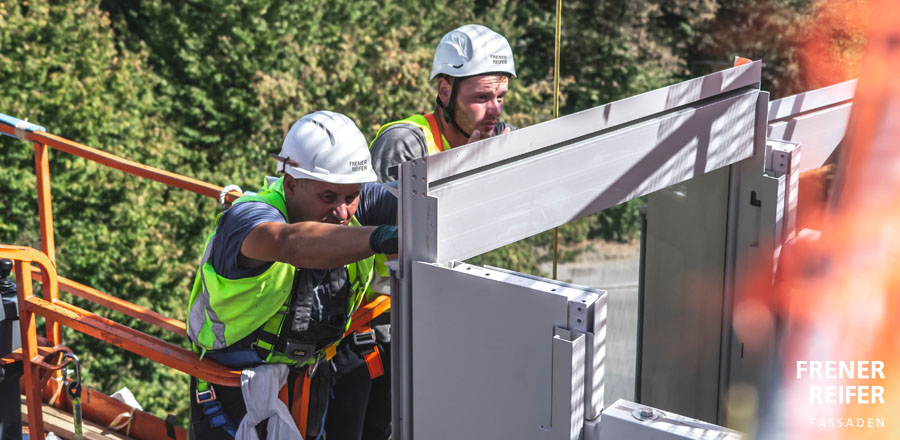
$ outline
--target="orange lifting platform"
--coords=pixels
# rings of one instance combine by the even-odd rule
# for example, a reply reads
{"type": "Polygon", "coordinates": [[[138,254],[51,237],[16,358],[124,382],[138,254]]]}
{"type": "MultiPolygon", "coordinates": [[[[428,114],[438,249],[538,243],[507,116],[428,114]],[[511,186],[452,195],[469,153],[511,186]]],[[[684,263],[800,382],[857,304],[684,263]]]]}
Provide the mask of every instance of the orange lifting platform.
{"type": "MultiPolygon", "coordinates": [[[[27,423],[31,438],[43,439],[45,435],[42,402],[63,411],[71,412],[72,406],[67,393],[60,392],[63,381],[60,373],[62,354],[71,350],[62,346],[60,324],[214,384],[228,386],[240,386],[240,373],[208,359],[202,359],[195,353],[63,301],[58,297],[61,290],[183,337],[186,333],[185,323],[57,275],[56,271],[48,153],[49,147],[134,175],[218,199],[223,191],[222,187],[131,161],[45,132],[43,128],[4,115],[0,132],[34,143],[41,242],[41,250],[0,244],[0,257],[14,261],[16,276],[22,347],[1,359],[3,363],[22,360],[24,368],[22,383],[27,409],[27,423]],[[46,319],[46,340],[37,336],[36,314],[46,319]],[[42,296],[34,295],[33,284],[36,280],[42,284],[42,296]]],[[[110,427],[124,412],[130,415],[127,423],[118,423],[120,433],[136,439],[187,438],[187,431],[146,412],[135,410],[125,404],[96,391],[84,388],[82,398],[84,420],[110,427]]],[[[390,307],[389,297],[381,296],[357,310],[351,320],[358,322],[367,316],[376,316],[390,307]]],[[[228,204],[242,195],[237,192],[229,192],[223,195],[228,204]]]]}

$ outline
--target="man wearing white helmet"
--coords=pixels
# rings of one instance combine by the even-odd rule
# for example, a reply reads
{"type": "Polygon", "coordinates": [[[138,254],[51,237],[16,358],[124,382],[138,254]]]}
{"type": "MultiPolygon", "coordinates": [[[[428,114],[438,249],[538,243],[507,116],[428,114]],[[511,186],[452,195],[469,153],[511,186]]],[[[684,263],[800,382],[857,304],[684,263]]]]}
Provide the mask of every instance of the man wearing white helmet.
{"type": "Polygon", "coordinates": [[[434,154],[509,131],[511,127],[500,120],[510,78],[516,77],[512,50],[506,38],[484,26],[469,23],[446,34],[439,43],[435,52],[430,80],[436,80],[437,93],[434,113],[416,115],[386,124],[381,128],[371,146],[374,167],[381,181],[392,181],[397,179],[395,166],[403,162],[434,154]]]}
{"type": "Polygon", "coordinates": [[[376,180],[366,142],[356,125],[344,115],[322,110],[303,117],[294,124],[285,139],[278,158],[283,177],[268,183],[257,194],[241,197],[218,217],[215,231],[209,238],[190,298],[186,329],[194,350],[225,365],[246,371],[241,383],[248,389],[219,386],[191,378],[191,438],[232,438],[243,429],[271,430],[268,434],[281,436],[295,428],[305,438],[317,438],[323,430],[322,422],[330,394],[333,370],[330,361],[353,313],[360,304],[372,279],[373,253],[397,253],[396,199],[379,185],[371,183],[376,180]],[[258,422],[284,419],[277,417],[276,395],[255,395],[247,391],[270,379],[280,389],[286,378],[290,403],[299,402],[305,426],[277,426],[258,422]]]}
{"type": "MultiPolygon", "coordinates": [[[[512,50],[505,37],[484,26],[471,24],[462,26],[444,35],[436,48],[430,79],[435,80],[437,94],[434,113],[418,115],[386,124],[381,128],[371,146],[374,168],[381,182],[397,180],[396,165],[510,131],[512,127],[500,120],[510,78],[516,77],[512,50]]],[[[354,356],[345,349],[355,345],[349,341],[337,359],[337,380],[334,390],[335,396],[326,425],[330,433],[337,433],[340,438],[386,439],[390,436],[391,407],[389,363],[385,363],[383,375],[370,381],[370,371],[363,355],[354,356]],[[367,388],[371,390],[368,400],[362,399],[367,388]],[[359,418],[364,413],[365,419],[359,418]]],[[[374,320],[378,344],[383,354],[381,359],[389,359],[390,338],[388,313],[374,320]]],[[[371,348],[363,346],[353,348],[363,353],[371,348]]]]}

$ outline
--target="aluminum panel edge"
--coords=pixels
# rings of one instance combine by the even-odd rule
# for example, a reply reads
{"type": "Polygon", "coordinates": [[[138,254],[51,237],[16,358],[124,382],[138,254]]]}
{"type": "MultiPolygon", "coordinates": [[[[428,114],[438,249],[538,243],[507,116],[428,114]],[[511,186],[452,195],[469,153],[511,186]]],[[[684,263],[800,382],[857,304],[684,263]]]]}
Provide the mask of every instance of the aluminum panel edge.
{"type": "Polygon", "coordinates": [[[413,415],[412,400],[412,265],[417,261],[433,261],[436,249],[437,200],[427,195],[427,168],[423,158],[401,164],[399,171],[400,178],[398,208],[399,240],[399,265],[396,271],[391,271],[392,281],[392,308],[391,321],[393,346],[391,361],[392,415],[393,437],[399,440],[412,439],[412,419],[413,415]]]}
{"type": "Polygon", "coordinates": [[[782,98],[769,102],[767,118],[770,123],[775,121],[793,117],[799,114],[822,109],[826,107],[836,105],[853,99],[858,80],[854,79],[830,86],[782,98]]]}
{"type": "Polygon", "coordinates": [[[769,92],[761,92],[757,102],[756,132],[754,138],[755,151],[752,157],[731,166],[730,175],[726,240],[725,268],[723,292],[719,374],[719,391],[716,422],[721,424],[725,423],[725,406],[728,388],[732,385],[734,352],[739,350],[740,341],[736,338],[733,327],[735,297],[748,278],[747,269],[749,253],[754,253],[752,248],[758,247],[759,237],[759,223],[761,207],[753,196],[762,193],[764,183],[767,157],[766,133],[769,105],[769,92]]]}
{"type": "Polygon", "coordinates": [[[773,139],[803,144],[804,154],[799,165],[799,172],[803,172],[823,166],[844,138],[849,122],[857,81],[856,79],[772,101],[769,105],[767,136],[773,139]]]}
{"type": "Polygon", "coordinates": [[[467,173],[480,168],[508,160],[553,145],[569,142],[575,139],[636,121],[746,87],[758,86],[761,79],[762,61],[757,61],[736,67],[647,92],[570,115],[517,130],[510,133],[455,148],[451,150],[428,158],[428,174],[430,183],[467,173]]]}
{"type": "Polygon", "coordinates": [[[760,92],[755,89],[693,109],[683,109],[663,117],[632,126],[518,162],[475,174],[430,189],[430,194],[438,198],[441,204],[437,261],[442,263],[469,258],[651,192],[744,159],[752,155],[756,100],[760,92]],[[561,170],[551,174],[547,170],[561,170]]]}

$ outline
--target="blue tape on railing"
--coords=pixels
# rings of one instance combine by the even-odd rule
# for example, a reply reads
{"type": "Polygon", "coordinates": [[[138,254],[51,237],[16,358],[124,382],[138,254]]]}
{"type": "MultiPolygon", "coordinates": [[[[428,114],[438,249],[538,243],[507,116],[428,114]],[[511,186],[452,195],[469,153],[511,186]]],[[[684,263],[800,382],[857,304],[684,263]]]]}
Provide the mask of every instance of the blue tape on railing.
{"type": "MultiPolygon", "coordinates": [[[[0,123],[4,123],[13,127],[17,127],[21,130],[26,132],[43,131],[47,131],[44,127],[7,115],[0,113],[0,123]]],[[[19,138],[15,134],[11,134],[4,132],[2,133],[12,137],[19,138]]]]}

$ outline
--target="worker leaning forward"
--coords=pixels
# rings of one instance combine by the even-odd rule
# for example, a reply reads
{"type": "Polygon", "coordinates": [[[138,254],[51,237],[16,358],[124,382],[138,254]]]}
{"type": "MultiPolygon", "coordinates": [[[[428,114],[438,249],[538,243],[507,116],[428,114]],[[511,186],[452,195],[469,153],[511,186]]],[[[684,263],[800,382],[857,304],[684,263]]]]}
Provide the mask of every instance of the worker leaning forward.
{"type": "Polygon", "coordinates": [[[242,369],[242,387],[217,386],[191,378],[191,438],[202,439],[241,437],[245,432],[279,438],[318,438],[324,432],[323,423],[335,374],[330,361],[355,309],[360,305],[372,278],[374,253],[397,253],[396,199],[375,182],[376,178],[365,139],[351,119],[337,113],[322,111],[305,116],[295,123],[285,138],[279,158],[285,176],[267,183],[257,194],[241,197],[218,217],[215,232],[209,237],[190,297],[187,333],[196,351],[229,367],[242,369]],[[291,409],[277,399],[284,383],[291,409]],[[292,419],[291,412],[301,421],[299,429],[292,419]]]}
{"type": "MultiPolygon", "coordinates": [[[[379,131],[371,146],[374,168],[382,182],[397,180],[397,165],[403,162],[439,153],[446,150],[510,131],[512,127],[500,120],[510,79],[516,76],[512,50],[507,40],[501,35],[481,25],[465,25],[446,34],[439,43],[435,52],[430,80],[437,78],[436,106],[433,113],[413,116],[386,124],[379,131]]],[[[326,423],[330,432],[341,432],[340,438],[386,439],[390,434],[390,375],[386,367],[384,375],[370,381],[364,355],[348,353],[353,344],[347,343],[337,359],[337,381],[334,388],[335,398],[326,423]],[[368,400],[360,398],[371,385],[368,400]],[[358,415],[365,413],[365,421],[359,420],[358,415]]],[[[383,359],[389,359],[389,315],[385,314],[374,321],[383,359]]],[[[363,353],[366,347],[359,347],[352,351],[363,353]]]]}

